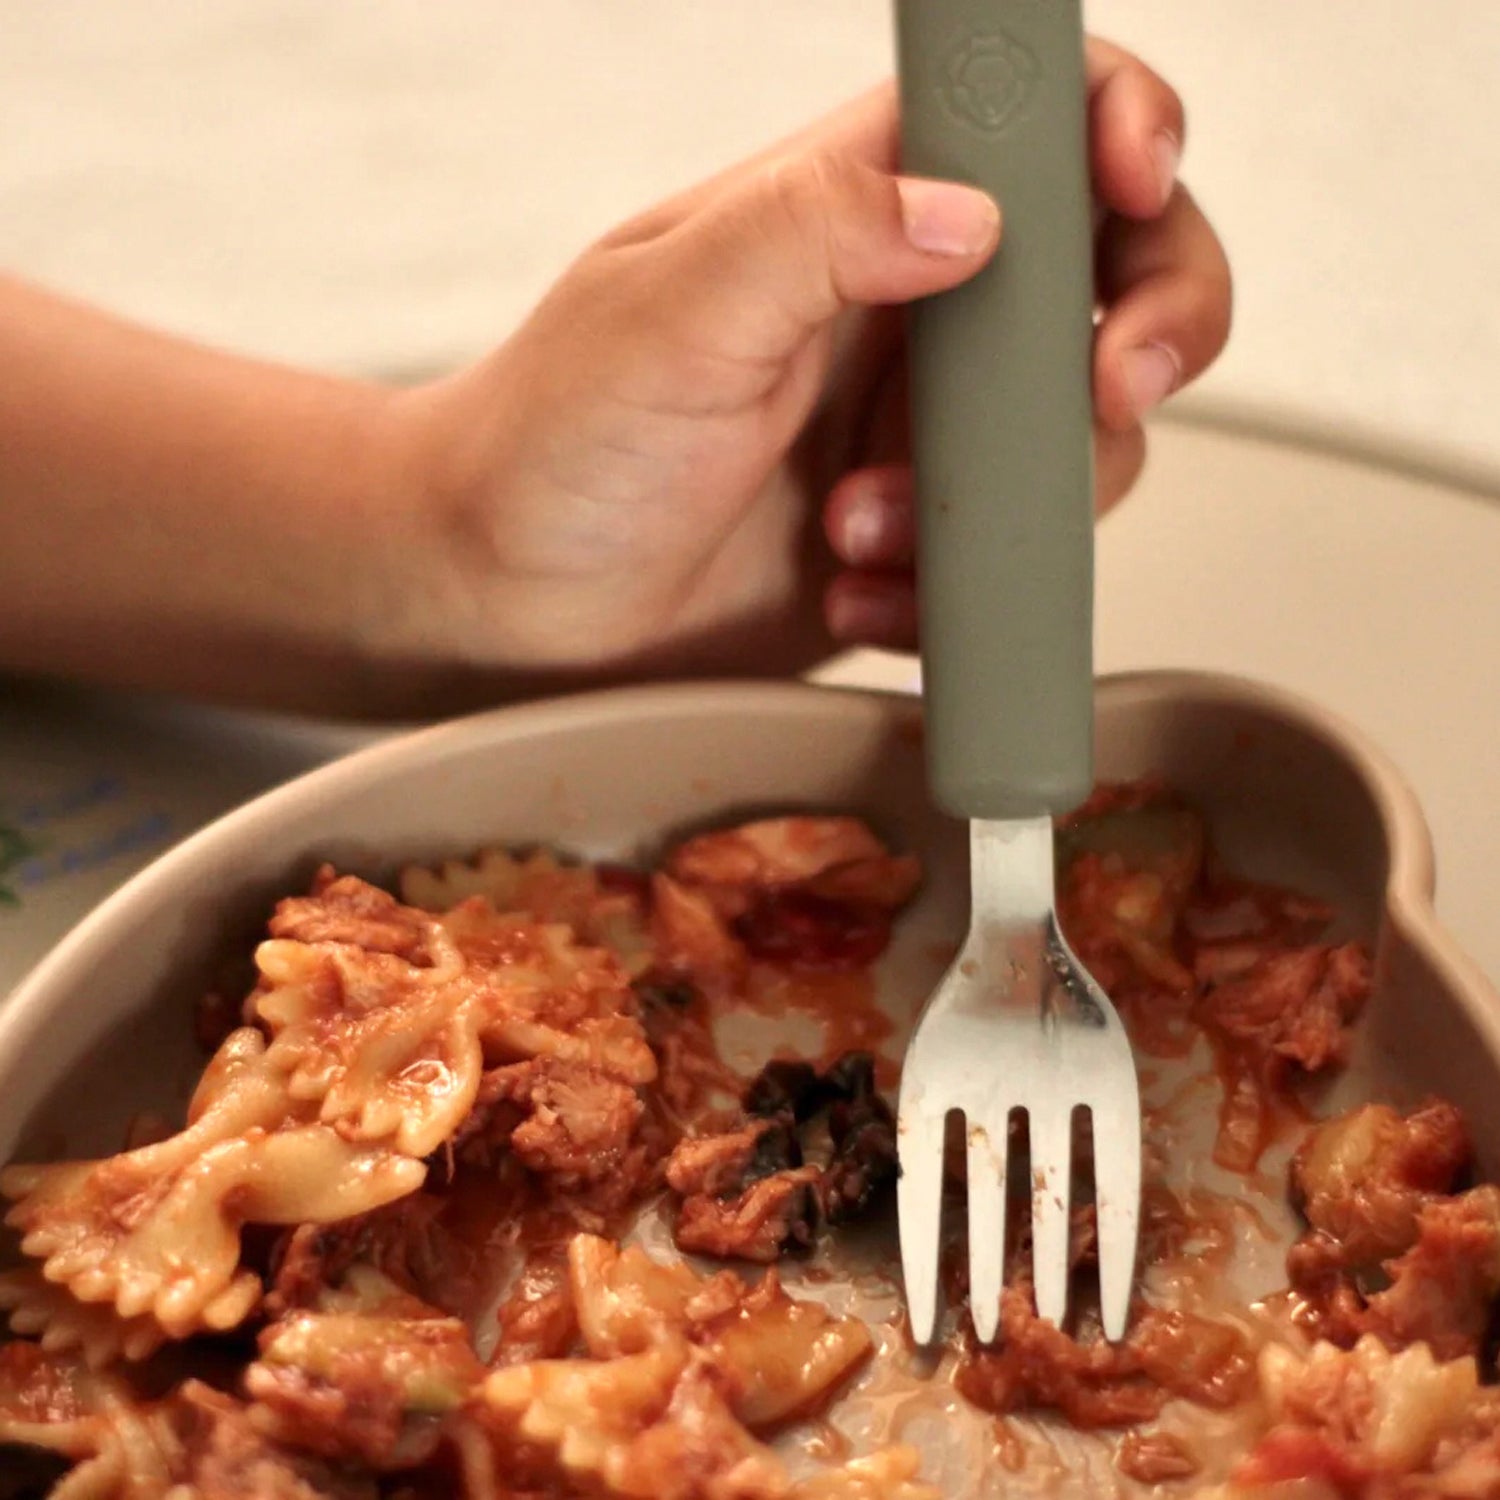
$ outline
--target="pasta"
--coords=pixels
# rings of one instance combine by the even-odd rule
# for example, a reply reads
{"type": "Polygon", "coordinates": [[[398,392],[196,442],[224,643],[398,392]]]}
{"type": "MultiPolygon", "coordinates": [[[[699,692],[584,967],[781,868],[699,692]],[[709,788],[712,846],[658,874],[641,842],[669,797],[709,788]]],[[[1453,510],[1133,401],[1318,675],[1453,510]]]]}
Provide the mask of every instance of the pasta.
{"type": "Polygon", "coordinates": [[[1443,1363],[1421,1342],[1393,1354],[1379,1338],[1366,1336],[1347,1352],[1321,1342],[1305,1355],[1272,1344],[1261,1355],[1260,1384],[1270,1417],[1270,1429],[1240,1466],[1219,1500],[1242,1500],[1287,1493],[1311,1493],[1443,1497],[1490,1496],[1500,1492],[1500,1399],[1492,1388],[1480,1387],[1475,1362],[1470,1356],[1443,1363]]]}
{"type": "Polygon", "coordinates": [[[81,1302],[68,1288],[48,1281],[33,1267],[26,1266],[0,1274],[0,1311],[7,1315],[12,1333],[36,1338],[44,1354],[76,1354],[92,1372],[119,1362],[137,1362],[148,1358],[167,1341],[167,1333],[151,1314],[122,1319],[111,1306],[81,1302]]]}
{"type": "MultiPolygon", "coordinates": [[[[0,1495],[9,1454],[38,1454],[60,1500],[422,1500],[938,1500],[911,1446],[831,1454],[810,1473],[787,1457],[777,1436],[831,1410],[866,1378],[922,1386],[900,1334],[802,1294],[787,1265],[853,1242],[887,1244],[897,1142],[868,976],[921,872],[854,818],[790,817],[696,835],[645,871],[497,851],[402,874],[397,895],[328,868],[272,911],[248,996],[203,1007],[210,1056],[179,1129],[156,1125],[106,1160],[10,1165],[0,1180],[24,1264],[0,1273],[0,1495]],[[786,1000],[815,1014],[826,1045],[743,1077],[716,1050],[717,1017],[786,1000]]],[[[1329,913],[1306,897],[1232,881],[1214,869],[1202,819],[1159,787],[1107,788],[1062,829],[1061,916],[1075,945],[1117,997],[1141,1056],[1171,1056],[1206,1038],[1224,1089],[1215,1159],[1248,1172],[1273,1142],[1301,1135],[1288,1183],[1307,1228],[1288,1256],[1286,1304],[1241,1318],[1162,1294],[1161,1274],[1209,1279],[1239,1232],[1230,1201],[1148,1180],[1142,1253],[1148,1276],[1125,1342],[1105,1345],[1089,1309],[1066,1331],[1036,1317],[1024,1227],[1011,1248],[999,1346],[977,1350],[959,1325],[951,1388],[995,1421],[1003,1462],[1009,1414],[1046,1409],[1074,1427],[1125,1429],[1115,1470],[1143,1484],[1200,1486],[1211,1455],[1162,1415],[1186,1407],[1240,1421],[1238,1452],[1212,1474],[1221,1500],[1466,1500],[1500,1493],[1500,1412],[1486,1343],[1500,1291],[1500,1188],[1469,1185],[1470,1140],[1451,1104],[1370,1105],[1309,1127],[1287,1101],[1302,1079],[1340,1067],[1371,980],[1364,950],[1324,939],[1329,913]]],[[[1096,1256],[1092,1205],[1074,1208],[1072,1264],[1086,1280],[1096,1256]]],[[[962,1241],[947,1257],[950,1302],[964,1298],[962,1241]]],[[[866,1276],[891,1281],[890,1254],[866,1276]]]]}

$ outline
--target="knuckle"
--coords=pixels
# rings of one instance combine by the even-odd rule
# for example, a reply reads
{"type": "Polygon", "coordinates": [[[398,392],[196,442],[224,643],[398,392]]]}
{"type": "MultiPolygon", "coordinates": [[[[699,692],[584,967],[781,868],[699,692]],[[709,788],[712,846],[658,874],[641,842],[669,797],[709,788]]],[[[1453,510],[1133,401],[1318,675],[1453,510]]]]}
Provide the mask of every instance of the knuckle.
{"type": "Polygon", "coordinates": [[[831,151],[814,151],[797,156],[768,168],[767,190],[773,214],[788,233],[801,264],[800,281],[809,298],[805,311],[813,317],[831,316],[840,304],[841,267],[846,257],[846,221],[851,218],[862,187],[856,162],[831,151]]]}
{"type": "Polygon", "coordinates": [[[1186,114],[1184,102],[1175,87],[1161,74],[1141,59],[1132,57],[1126,66],[1138,86],[1150,101],[1162,124],[1173,130],[1180,138],[1186,127],[1186,114]]]}
{"type": "Polygon", "coordinates": [[[828,237],[831,195],[839,167],[825,152],[794,157],[768,168],[766,187],[772,207],[791,228],[798,239],[812,245],[821,245],[828,237]]]}

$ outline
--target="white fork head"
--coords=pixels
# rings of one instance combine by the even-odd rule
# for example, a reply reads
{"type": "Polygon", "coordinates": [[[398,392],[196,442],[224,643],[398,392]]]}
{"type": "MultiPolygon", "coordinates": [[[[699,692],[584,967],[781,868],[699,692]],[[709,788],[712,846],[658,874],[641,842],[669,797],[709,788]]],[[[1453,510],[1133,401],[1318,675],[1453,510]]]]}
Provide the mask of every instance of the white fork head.
{"type": "Polygon", "coordinates": [[[1004,1270],[1009,1124],[1013,1111],[1026,1111],[1031,1144],[1033,1277],[1039,1314],[1061,1326],[1067,1313],[1072,1131],[1076,1107],[1092,1115],[1102,1319],[1107,1338],[1123,1337],[1135,1267],[1141,1168],[1139,1091],[1129,1041],[1114,1009],[1068,948],[1052,914],[1051,824],[1039,819],[998,849],[1012,863],[996,870],[996,845],[981,850],[980,839],[996,825],[975,824],[975,919],[963,951],[937,987],[917,1026],[904,1063],[898,1113],[898,1204],[903,1272],[913,1336],[920,1345],[931,1342],[937,1326],[942,1185],[947,1121],[955,1111],[964,1117],[968,1174],[970,1305],[977,1337],[991,1343],[997,1331],[1004,1270]],[[1002,874],[1003,905],[993,899],[994,884],[1002,874]]]}

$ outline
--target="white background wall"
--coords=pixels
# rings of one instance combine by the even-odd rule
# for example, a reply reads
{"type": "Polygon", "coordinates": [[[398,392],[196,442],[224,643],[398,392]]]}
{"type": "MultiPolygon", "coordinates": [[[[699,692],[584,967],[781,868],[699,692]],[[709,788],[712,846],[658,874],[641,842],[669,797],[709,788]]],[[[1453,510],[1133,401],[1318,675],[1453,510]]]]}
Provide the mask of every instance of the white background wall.
{"type": "MultiPolygon", "coordinates": [[[[464,357],[505,331],[577,246],[615,218],[821,109],[890,65],[886,0],[213,0],[9,0],[0,16],[0,262],[192,333],[256,351],[342,368],[415,369],[464,357]]],[[[1188,96],[1192,119],[1186,174],[1219,220],[1239,271],[1240,317],[1231,352],[1195,401],[1201,408],[1327,432],[1500,484],[1500,300],[1500,7],[1491,0],[1095,0],[1092,23],[1158,62],[1188,96]]]]}

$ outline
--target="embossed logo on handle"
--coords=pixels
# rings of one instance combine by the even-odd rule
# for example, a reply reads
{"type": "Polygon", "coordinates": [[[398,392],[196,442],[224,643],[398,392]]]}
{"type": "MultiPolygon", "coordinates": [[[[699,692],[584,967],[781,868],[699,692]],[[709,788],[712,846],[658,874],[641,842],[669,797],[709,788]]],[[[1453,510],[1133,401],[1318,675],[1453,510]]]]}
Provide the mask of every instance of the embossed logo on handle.
{"type": "Polygon", "coordinates": [[[969,36],[947,54],[941,70],[940,89],[946,107],[956,120],[992,135],[1001,134],[1022,115],[1042,76],[1039,62],[1025,46],[1002,30],[992,30],[969,36]]]}

